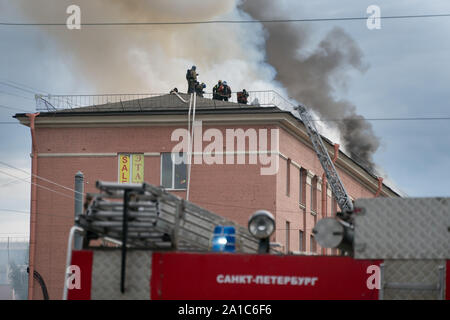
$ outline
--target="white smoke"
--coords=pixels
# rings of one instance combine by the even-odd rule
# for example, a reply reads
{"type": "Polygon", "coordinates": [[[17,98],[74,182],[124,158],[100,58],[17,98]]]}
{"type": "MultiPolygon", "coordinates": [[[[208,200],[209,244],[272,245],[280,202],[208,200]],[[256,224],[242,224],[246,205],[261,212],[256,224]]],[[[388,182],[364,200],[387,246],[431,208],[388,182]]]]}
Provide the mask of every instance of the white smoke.
{"type": "MultiPolygon", "coordinates": [[[[212,87],[219,79],[226,80],[235,92],[244,88],[248,90],[263,90],[279,88],[273,81],[275,73],[272,67],[264,63],[264,41],[262,25],[256,24],[247,25],[229,24],[213,24],[193,25],[125,26],[82,26],[81,30],[69,30],[64,27],[41,26],[42,30],[56,46],[61,56],[71,68],[71,75],[83,83],[88,82],[99,93],[164,93],[177,86],[180,91],[186,91],[185,71],[192,65],[196,65],[199,73],[199,80],[207,84],[207,91],[211,91],[212,87]]],[[[243,13],[236,8],[236,0],[213,1],[194,0],[186,1],[178,0],[174,1],[156,0],[148,1],[130,0],[125,1],[113,0],[81,0],[76,2],[81,9],[81,22],[128,22],[199,21],[223,19],[241,20],[243,13]]],[[[36,0],[32,1],[18,0],[13,3],[20,8],[30,22],[65,22],[68,16],[66,9],[73,1],[36,0]]]]}

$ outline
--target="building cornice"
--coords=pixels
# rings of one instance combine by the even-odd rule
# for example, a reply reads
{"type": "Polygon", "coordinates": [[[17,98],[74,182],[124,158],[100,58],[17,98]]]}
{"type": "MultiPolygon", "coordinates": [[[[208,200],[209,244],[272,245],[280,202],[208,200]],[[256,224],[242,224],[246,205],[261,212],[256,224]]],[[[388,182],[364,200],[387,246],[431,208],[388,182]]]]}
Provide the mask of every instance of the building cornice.
{"type": "MultiPolygon", "coordinates": [[[[35,124],[37,128],[88,127],[119,127],[142,126],[176,126],[182,124],[187,126],[187,114],[113,114],[111,115],[68,115],[52,117],[48,116],[44,117],[36,117],[35,124]]],[[[291,114],[283,111],[277,112],[234,113],[228,112],[221,113],[218,109],[216,112],[210,111],[199,111],[196,115],[196,120],[201,120],[206,125],[247,125],[251,124],[266,125],[276,125],[283,129],[299,141],[311,149],[314,149],[304,126],[299,120],[294,118],[291,114]]],[[[339,152],[339,156],[335,164],[336,167],[348,174],[366,188],[375,194],[378,189],[378,180],[357,164],[342,152],[339,152]]],[[[396,197],[400,196],[384,185],[383,186],[380,196],[386,196],[396,197]]],[[[334,146],[327,141],[323,141],[330,155],[334,153],[334,146]]],[[[29,126],[29,121],[28,117],[17,116],[16,118],[24,125],[29,126]]],[[[283,158],[287,156],[280,153],[283,158]]],[[[298,163],[293,164],[300,167],[298,163]]]]}

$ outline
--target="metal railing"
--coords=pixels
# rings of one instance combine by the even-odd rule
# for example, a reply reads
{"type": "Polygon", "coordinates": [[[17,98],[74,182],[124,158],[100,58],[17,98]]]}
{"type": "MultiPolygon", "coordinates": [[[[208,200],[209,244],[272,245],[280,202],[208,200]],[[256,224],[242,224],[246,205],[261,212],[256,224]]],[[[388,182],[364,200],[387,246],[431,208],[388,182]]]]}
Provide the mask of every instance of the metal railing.
{"type": "MultiPolygon", "coordinates": [[[[106,111],[110,110],[137,111],[142,111],[157,108],[175,108],[185,104],[177,95],[164,93],[157,94],[153,93],[146,93],[142,94],[108,94],[86,95],[36,95],[36,111],[52,112],[66,110],[75,110],[73,109],[90,107],[85,111],[106,111]],[[161,96],[161,100],[156,98],[161,96]]],[[[283,110],[291,110],[294,104],[273,90],[267,90],[265,91],[248,91],[249,96],[247,105],[251,106],[272,107],[278,107],[283,110]]],[[[223,102],[212,99],[213,93],[204,93],[203,98],[211,100],[211,106],[223,106],[223,102]]],[[[237,93],[233,92],[228,102],[237,103],[237,93]]],[[[189,95],[183,93],[179,93],[185,100],[189,100],[189,95]]],[[[204,100],[202,105],[209,106],[209,101],[204,100]]],[[[243,103],[238,106],[244,107],[243,103]]]]}

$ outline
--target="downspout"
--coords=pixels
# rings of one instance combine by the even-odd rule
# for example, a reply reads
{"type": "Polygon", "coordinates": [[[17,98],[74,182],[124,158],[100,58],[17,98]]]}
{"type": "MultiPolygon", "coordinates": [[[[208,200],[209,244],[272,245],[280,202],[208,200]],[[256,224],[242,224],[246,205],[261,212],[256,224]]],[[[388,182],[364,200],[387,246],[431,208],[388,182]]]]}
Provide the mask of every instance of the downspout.
{"type": "Polygon", "coordinates": [[[31,198],[30,225],[29,255],[29,269],[28,290],[28,299],[33,301],[34,282],[34,278],[33,276],[35,272],[34,268],[35,248],[36,236],[35,232],[36,228],[37,202],[37,177],[37,150],[35,134],[35,118],[40,114],[39,112],[32,114],[26,114],[30,121],[30,128],[32,140],[32,151],[31,155],[32,159],[32,167],[31,169],[32,173],[31,198]]]}
{"type": "Polygon", "coordinates": [[[379,197],[382,189],[383,183],[383,179],[382,177],[378,177],[378,188],[374,197],[377,198],[375,197],[379,197]]]}
{"type": "MultiPolygon", "coordinates": [[[[326,217],[327,215],[326,201],[327,195],[327,181],[325,171],[322,176],[322,217],[326,217]]],[[[334,155],[332,160],[333,164],[335,163],[338,157],[339,153],[339,149],[340,145],[338,144],[334,144],[334,155]]],[[[322,253],[326,255],[326,248],[322,248],[322,253]]]]}

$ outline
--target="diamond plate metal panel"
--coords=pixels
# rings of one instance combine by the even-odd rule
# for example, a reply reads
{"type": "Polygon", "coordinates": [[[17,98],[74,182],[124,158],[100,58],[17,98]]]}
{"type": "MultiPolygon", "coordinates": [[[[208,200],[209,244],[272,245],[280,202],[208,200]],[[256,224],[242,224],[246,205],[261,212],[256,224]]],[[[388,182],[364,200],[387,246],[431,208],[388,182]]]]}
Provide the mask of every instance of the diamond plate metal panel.
{"type": "Polygon", "coordinates": [[[384,300],[434,300],[439,299],[439,292],[438,288],[439,278],[439,266],[445,267],[447,263],[443,260],[384,260],[384,278],[381,284],[385,284],[384,295],[384,300]],[[400,285],[425,285],[423,286],[431,285],[435,286],[435,290],[402,289],[389,287],[394,283],[400,285]]]}
{"type": "Polygon", "coordinates": [[[356,212],[354,219],[355,228],[354,249],[354,255],[356,259],[450,259],[450,198],[411,198],[407,199],[397,198],[377,198],[375,199],[358,199],[355,203],[356,212]]]}
{"type": "Polygon", "coordinates": [[[151,251],[145,251],[131,250],[127,251],[126,277],[125,284],[125,294],[120,292],[121,253],[121,250],[95,250],[93,260],[92,281],[91,298],[94,300],[146,300],[150,299],[151,254],[151,251]]]}

